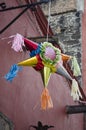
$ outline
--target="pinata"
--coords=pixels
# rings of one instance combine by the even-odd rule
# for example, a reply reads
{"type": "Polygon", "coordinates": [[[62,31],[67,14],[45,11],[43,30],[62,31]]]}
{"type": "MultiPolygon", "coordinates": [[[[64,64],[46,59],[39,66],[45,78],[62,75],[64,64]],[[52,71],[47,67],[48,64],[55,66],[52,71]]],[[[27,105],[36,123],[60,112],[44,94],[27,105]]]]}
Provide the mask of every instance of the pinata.
{"type": "Polygon", "coordinates": [[[72,59],[72,61],[76,64],[72,67],[76,66],[74,67],[78,68],[73,71],[77,70],[77,72],[74,72],[75,76],[77,76],[81,74],[80,69],[75,59],[75,57],[71,56],[61,53],[61,50],[53,45],[52,43],[48,42],[44,42],[39,44],[35,42],[23,37],[22,35],[18,34],[14,37],[13,45],[12,43],[12,48],[17,51],[17,52],[22,50],[21,47],[24,46],[26,47],[29,52],[30,50],[30,58],[27,59],[17,63],[12,66],[10,70],[5,76],[5,77],[8,81],[12,81],[15,76],[16,78],[17,72],[21,70],[20,67],[23,66],[30,66],[34,68],[35,70],[40,72],[43,81],[44,87],[44,88],[41,95],[41,108],[44,110],[48,109],[53,107],[53,102],[49,93],[48,86],[49,81],[51,74],[55,73],[63,76],[68,79],[72,81],[71,91],[71,95],[75,101],[82,97],[81,93],[78,87],[78,84],[76,80],[72,78],[63,65],[64,60],[66,62],[72,59]],[[19,45],[19,49],[17,45],[17,43],[19,45]]]}

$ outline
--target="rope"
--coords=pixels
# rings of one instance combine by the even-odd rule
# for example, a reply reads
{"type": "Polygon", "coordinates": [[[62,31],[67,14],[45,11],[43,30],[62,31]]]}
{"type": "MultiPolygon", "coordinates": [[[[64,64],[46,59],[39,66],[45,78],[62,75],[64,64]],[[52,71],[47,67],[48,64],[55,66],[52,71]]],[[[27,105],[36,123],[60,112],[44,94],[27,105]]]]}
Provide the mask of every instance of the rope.
{"type": "Polygon", "coordinates": [[[47,37],[46,41],[48,42],[48,38],[49,28],[50,21],[51,13],[51,9],[50,11],[51,7],[51,0],[50,0],[49,4],[48,7],[49,5],[48,15],[48,19],[47,32],[47,37]]]}

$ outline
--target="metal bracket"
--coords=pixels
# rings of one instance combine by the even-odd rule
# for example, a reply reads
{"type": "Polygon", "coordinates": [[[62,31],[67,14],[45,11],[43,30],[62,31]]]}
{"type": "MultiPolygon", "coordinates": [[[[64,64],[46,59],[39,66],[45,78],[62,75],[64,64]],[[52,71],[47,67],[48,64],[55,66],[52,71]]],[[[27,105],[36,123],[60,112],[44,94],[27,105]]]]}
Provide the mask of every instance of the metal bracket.
{"type": "Polygon", "coordinates": [[[3,2],[4,3],[0,3],[0,6],[2,9],[6,8],[6,4],[3,2]]]}
{"type": "Polygon", "coordinates": [[[69,114],[73,114],[86,113],[86,105],[74,105],[72,106],[66,106],[66,113],[69,114]]]}
{"type": "Polygon", "coordinates": [[[1,30],[0,29],[0,34],[1,34],[9,27],[21,16],[30,8],[34,7],[38,5],[40,5],[44,3],[47,3],[51,0],[41,0],[40,2],[36,2],[29,4],[23,5],[12,7],[6,8],[6,4],[5,3],[1,3],[0,5],[2,9],[0,9],[0,12],[3,12],[17,9],[22,8],[24,8],[24,10],[22,11],[10,22],[1,30]]]}

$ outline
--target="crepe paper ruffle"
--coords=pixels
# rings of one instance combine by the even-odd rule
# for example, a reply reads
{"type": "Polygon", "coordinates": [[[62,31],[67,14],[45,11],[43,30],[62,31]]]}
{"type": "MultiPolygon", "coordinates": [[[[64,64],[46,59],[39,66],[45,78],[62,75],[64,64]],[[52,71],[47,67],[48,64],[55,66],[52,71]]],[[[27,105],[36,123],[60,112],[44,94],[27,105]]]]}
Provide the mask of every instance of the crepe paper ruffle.
{"type": "Polygon", "coordinates": [[[30,52],[30,57],[32,57],[40,53],[40,51],[41,45],[38,45],[37,49],[30,52]]]}
{"type": "Polygon", "coordinates": [[[79,98],[82,98],[81,92],[80,92],[77,81],[74,79],[72,81],[71,92],[71,96],[72,96],[74,101],[79,101],[79,98]]]}
{"type": "Polygon", "coordinates": [[[50,43],[49,42],[45,42],[41,45],[41,49],[40,56],[42,58],[43,62],[48,63],[52,65],[53,65],[60,61],[61,59],[61,53],[60,49],[59,49],[55,47],[50,43]],[[48,47],[52,48],[55,52],[55,59],[53,59],[53,60],[45,56],[46,50],[47,46],[48,47]]]}
{"type": "Polygon", "coordinates": [[[73,75],[76,76],[82,75],[81,74],[81,73],[79,65],[75,56],[72,58],[72,66],[71,67],[73,71],[73,75]]]}
{"type": "Polygon", "coordinates": [[[12,48],[14,51],[19,52],[19,51],[22,52],[23,51],[22,46],[26,46],[24,45],[24,41],[23,36],[17,33],[14,37],[12,44],[12,48]]]}
{"type": "Polygon", "coordinates": [[[6,80],[12,82],[12,80],[16,77],[18,72],[22,70],[22,67],[20,67],[16,64],[15,64],[13,65],[12,65],[9,71],[4,77],[6,80]]]}
{"type": "Polygon", "coordinates": [[[51,108],[53,108],[53,103],[51,98],[49,94],[49,92],[47,88],[44,88],[44,89],[41,95],[41,108],[44,110],[51,108]]]}

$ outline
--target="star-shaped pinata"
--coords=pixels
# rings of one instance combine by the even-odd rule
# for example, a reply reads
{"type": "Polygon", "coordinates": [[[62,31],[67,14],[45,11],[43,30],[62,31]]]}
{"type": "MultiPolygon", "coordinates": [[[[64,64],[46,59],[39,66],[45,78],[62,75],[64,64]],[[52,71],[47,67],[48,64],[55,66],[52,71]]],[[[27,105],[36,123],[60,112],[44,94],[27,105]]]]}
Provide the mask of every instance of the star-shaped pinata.
{"type": "MultiPolygon", "coordinates": [[[[73,84],[74,84],[74,81],[76,85],[76,81],[73,79],[72,78],[64,67],[63,65],[63,61],[67,61],[71,59],[72,57],[68,55],[62,54],[60,49],[58,48],[57,48],[50,43],[49,42],[45,42],[40,44],[34,42],[28,39],[24,38],[23,37],[24,43],[26,47],[30,52],[30,58],[26,60],[22,61],[18,63],[17,62],[17,67],[20,66],[29,66],[33,67],[36,71],[39,71],[42,77],[43,81],[44,87],[43,91],[41,95],[41,108],[45,110],[48,108],[52,108],[53,107],[53,103],[48,90],[47,88],[48,84],[51,74],[56,73],[61,75],[68,79],[73,81],[73,84]]],[[[82,97],[80,92],[79,89],[78,90],[76,86],[72,85],[74,86],[74,90],[72,86],[72,92],[71,96],[72,95],[74,100],[79,100],[79,97],[82,97]]]]}

